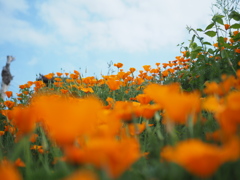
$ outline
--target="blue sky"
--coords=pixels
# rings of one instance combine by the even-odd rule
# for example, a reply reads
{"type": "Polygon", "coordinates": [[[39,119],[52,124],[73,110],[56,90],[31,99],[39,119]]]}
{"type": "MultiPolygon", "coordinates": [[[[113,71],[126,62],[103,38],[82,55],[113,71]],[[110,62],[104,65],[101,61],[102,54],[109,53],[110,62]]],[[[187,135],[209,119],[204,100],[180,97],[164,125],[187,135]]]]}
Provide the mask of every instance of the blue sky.
{"type": "Polygon", "coordinates": [[[17,59],[11,65],[11,71],[14,76],[14,78],[9,89],[16,93],[19,85],[23,84],[30,80],[35,81],[37,73],[47,74],[51,72],[73,72],[73,70],[79,70],[83,76],[96,76],[100,77],[100,74],[107,74],[108,68],[108,64],[111,60],[114,63],[120,62],[124,64],[124,69],[127,70],[131,67],[141,70],[143,65],[153,65],[157,62],[161,63],[175,60],[175,56],[180,55],[178,44],[190,40],[191,36],[186,29],[186,25],[196,28],[203,28],[210,23],[212,14],[211,7],[215,0],[135,0],[37,0],[0,0],[0,67],[4,66],[6,62],[6,55],[12,55],[17,59]]]}

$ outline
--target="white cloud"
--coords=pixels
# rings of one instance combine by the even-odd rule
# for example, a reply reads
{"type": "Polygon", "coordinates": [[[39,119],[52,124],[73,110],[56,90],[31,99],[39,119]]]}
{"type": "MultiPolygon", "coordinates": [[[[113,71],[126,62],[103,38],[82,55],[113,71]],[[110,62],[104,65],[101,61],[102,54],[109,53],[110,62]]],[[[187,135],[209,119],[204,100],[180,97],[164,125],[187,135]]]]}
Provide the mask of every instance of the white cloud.
{"type": "MultiPolygon", "coordinates": [[[[197,28],[201,25],[207,25],[210,20],[210,8],[211,2],[215,2],[215,0],[172,0],[168,1],[164,0],[148,0],[146,1],[138,0],[61,0],[57,1],[53,0],[46,0],[35,4],[37,8],[35,16],[40,17],[41,21],[37,22],[33,22],[16,15],[16,12],[29,15],[31,6],[24,0],[19,0],[17,4],[12,0],[5,1],[0,0],[0,5],[2,5],[0,16],[3,17],[0,22],[0,38],[1,42],[9,42],[17,44],[18,42],[43,46],[54,46],[73,47],[79,47],[83,50],[92,50],[96,49],[105,50],[122,50],[130,52],[135,52],[153,50],[157,50],[167,46],[175,46],[185,40],[187,32],[186,25],[190,25],[197,28]],[[33,25],[39,23],[37,27],[33,25]]],[[[65,49],[67,53],[72,50],[65,49]]]]}
{"type": "Polygon", "coordinates": [[[0,0],[0,18],[1,16],[0,25],[0,43],[9,42],[19,45],[20,43],[24,43],[32,45],[38,45],[42,46],[46,45],[51,41],[53,41],[51,37],[43,32],[32,25],[33,22],[26,20],[20,17],[27,16],[32,16],[29,11],[29,7],[26,1],[24,0],[19,0],[17,3],[13,0],[3,1],[5,0],[0,0]]]}
{"type": "Polygon", "coordinates": [[[60,1],[48,0],[43,3],[40,7],[39,15],[48,23],[54,33],[64,39],[64,42],[78,45],[88,49],[101,49],[110,50],[114,49],[130,51],[143,51],[151,49],[155,49],[156,50],[164,46],[175,45],[182,42],[186,35],[187,34],[186,25],[190,25],[197,28],[198,26],[210,22],[210,4],[215,1],[207,0],[200,1],[196,0],[173,0],[169,1],[163,0],[150,0],[146,1],[134,0],[88,0],[90,1],[64,0],[60,1]]]}

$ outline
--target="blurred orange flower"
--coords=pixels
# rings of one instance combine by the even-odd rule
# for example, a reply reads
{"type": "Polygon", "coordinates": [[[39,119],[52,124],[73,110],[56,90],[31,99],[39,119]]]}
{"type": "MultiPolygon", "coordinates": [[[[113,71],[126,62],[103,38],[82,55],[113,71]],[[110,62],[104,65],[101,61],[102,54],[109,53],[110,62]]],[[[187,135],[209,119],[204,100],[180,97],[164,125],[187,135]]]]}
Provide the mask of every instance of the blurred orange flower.
{"type": "Polygon", "coordinates": [[[54,80],[58,82],[62,81],[62,78],[54,78],[54,80]]]}
{"type": "Polygon", "coordinates": [[[3,136],[5,133],[5,131],[0,131],[0,136],[3,136]]]}
{"type": "Polygon", "coordinates": [[[108,81],[106,83],[111,90],[113,91],[119,89],[120,89],[120,85],[123,83],[121,81],[114,79],[108,79],[108,81]]]}
{"type": "Polygon", "coordinates": [[[54,74],[55,73],[50,73],[46,75],[43,76],[49,80],[53,78],[54,74]]]}
{"type": "Polygon", "coordinates": [[[73,143],[78,136],[85,134],[85,135],[91,133],[96,126],[98,114],[102,109],[102,104],[100,100],[93,97],[89,97],[81,99],[77,98],[66,98],[63,96],[52,95],[50,96],[45,95],[41,96],[37,96],[33,98],[32,103],[34,105],[34,109],[36,109],[36,113],[35,113],[38,117],[43,123],[47,131],[50,138],[55,141],[60,145],[64,145],[73,143]]]}
{"type": "Polygon", "coordinates": [[[100,138],[96,138],[91,140],[82,148],[72,147],[69,146],[65,148],[65,153],[68,159],[74,162],[81,163],[90,163],[94,165],[99,168],[102,168],[107,171],[107,172],[111,178],[116,178],[120,176],[123,172],[130,168],[133,163],[141,157],[139,145],[137,139],[132,138],[117,140],[114,138],[106,138],[104,139],[100,138]]]}
{"type": "Polygon", "coordinates": [[[18,134],[20,135],[29,133],[33,131],[35,127],[35,123],[37,119],[36,118],[35,113],[36,113],[35,109],[34,109],[30,106],[26,107],[22,106],[17,106],[12,109],[12,110],[7,113],[8,119],[11,120],[12,124],[16,126],[18,129],[18,134]]]}
{"type": "Polygon", "coordinates": [[[123,64],[121,63],[115,63],[114,66],[117,66],[115,67],[119,68],[123,67],[123,64]]]}
{"type": "Polygon", "coordinates": [[[5,101],[4,100],[4,105],[10,109],[14,107],[13,106],[16,104],[12,101],[9,100],[5,101]]]}
{"type": "Polygon", "coordinates": [[[69,91],[66,89],[60,89],[60,91],[64,94],[65,94],[69,91]]]}
{"type": "Polygon", "coordinates": [[[224,24],[225,30],[227,30],[231,27],[230,26],[229,24],[224,24]]]}
{"type": "Polygon", "coordinates": [[[144,94],[140,94],[136,96],[137,101],[138,101],[142,104],[150,104],[148,103],[152,100],[148,95],[144,94]]]}
{"type": "Polygon", "coordinates": [[[136,69],[132,67],[128,70],[132,73],[136,71],[136,69]]]}
{"type": "Polygon", "coordinates": [[[88,87],[89,88],[81,88],[80,90],[86,93],[93,93],[94,92],[92,88],[88,87]]]}
{"type": "Polygon", "coordinates": [[[22,180],[21,174],[19,172],[14,165],[7,161],[3,161],[1,162],[0,163],[0,179],[5,180],[22,180]]]}
{"type": "Polygon", "coordinates": [[[150,84],[145,88],[144,93],[146,94],[164,109],[166,110],[164,119],[168,119],[177,123],[183,124],[187,122],[188,118],[188,116],[192,115],[196,115],[200,110],[200,97],[199,93],[196,92],[190,93],[181,92],[179,84],[162,85],[156,84],[150,84]]]}
{"type": "Polygon", "coordinates": [[[182,166],[191,173],[200,177],[209,177],[214,174],[217,169],[224,163],[226,159],[226,157],[222,156],[225,154],[223,150],[217,146],[205,143],[199,140],[195,139],[190,139],[185,141],[179,142],[176,146],[176,147],[167,146],[163,148],[160,154],[162,159],[163,160],[167,161],[174,162],[182,166]]]}
{"type": "Polygon", "coordinates": [[[148,71],[146,72],[150,71],[151,67],[150,65],[144,65],[143,67],[145,71],[148,71]]]}
{"type": "Polygon", "coordinates": [[[57,74],[56,72],[57,76],[60,76],[58,77],[62,76],[63,73],[57,72],[57,74]]]}
{"type": "Polygon", "coordinates": [[[117,114],[119,118],[125,121],[131,121],[134,116],[135,116],[136,107],[140,106],[140,103],[124,101],[116,101],[114,107],[114,112],[117,114]]]}
{"type": "Polygon", "coordinates": [[[240,49],[235,49],[236,54],[237,53],[240,53],[240,49]]]}
{"type": "Polygon", "coordinates": [[[29,93],[29,91],[23,91],[22,93],[26,95],[30,94],[29,93]]]}
{"type": "Polygon", "coordinates": [[[66,178],[62,179],[65,180],[97,180],[99,179],[96,174],[95,175],[92,171],[86,170],[79,170],[75,172],[74,172],[66,178]]]}
{"type": "Polygon", "coordinates": [[[18,167],[25,167],[26,166],[24,162],[19,158],[15,161],[14,165],[18,167]]]}
{"type": "Polygon", "coordinates": [[[35,134],[35,133],[31,135],[29,139],[31,143],[32,141],[32,143],[36,142],[37,138],[38,138],[38,134],[35,134]]]}
{"type": "Polygon", "coordinates": [[[5,93],[9,99],[12,95],[12,91],[6,91],[5,93]]]}
{"type": "Polygon", "coordinates": [[[230,135],[238,132],[238,128],[240,124],[240,115],[239,117],[240,111],[240,92],[236,91],[233,91],[229,93],[225,99],[225,103],[223,108],[219,109],[217,113],[215,114],[216,118],[224,132],[225,132],[230,135]]]}

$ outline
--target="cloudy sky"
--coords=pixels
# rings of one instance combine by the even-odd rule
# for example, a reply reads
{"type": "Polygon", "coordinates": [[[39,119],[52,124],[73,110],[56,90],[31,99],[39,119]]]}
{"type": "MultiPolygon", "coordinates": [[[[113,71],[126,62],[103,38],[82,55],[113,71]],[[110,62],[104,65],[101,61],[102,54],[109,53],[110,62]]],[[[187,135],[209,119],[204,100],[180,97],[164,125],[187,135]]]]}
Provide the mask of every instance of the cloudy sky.
{"type": "Polygon", "coordinates": [[[36,1],[30,0],[0,0],[0,67],[4,66],[6,62],[6,55],[12,55],[17,59],[11,65],[11,72],[15,77],[11,84],[10,90],[18,93],[18,86],[25,83],[30,80],[34,81],[38,73],[46,74],[52,72],[71,72],[78,69],[85,77],[95,75],[99,77],[101,73],[107,75],[108,63],[112,61],[114,63],[120,62],[124,64],[124,69],[128,70],[131,66],[141,70],[143,65],[153,65],[157,62],[167,62],[171,60],[175,60],[175,56],[180,56],[178,44],[189,41],[192,35],[186,30],[186,25],[196,28],[204,28],[210,23],[212,14],[211,7],[215,0],[119,0],[40,0],[36,1]]]}

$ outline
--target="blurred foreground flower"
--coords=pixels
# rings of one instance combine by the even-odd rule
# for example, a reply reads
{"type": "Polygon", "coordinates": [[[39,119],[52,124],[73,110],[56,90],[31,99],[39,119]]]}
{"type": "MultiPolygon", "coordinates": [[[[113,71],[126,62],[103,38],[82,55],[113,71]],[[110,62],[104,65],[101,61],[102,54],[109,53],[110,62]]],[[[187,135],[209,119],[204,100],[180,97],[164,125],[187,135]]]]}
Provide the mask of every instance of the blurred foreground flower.
{"type": "Polygon", "coordinates": [[[95,128],[97,124],[98,113],[100,113],[103,107],[102,102],[98,98],[92,97],[85,98],[81,99],[77,98],[65,98],[64,96],[54,95],[48,96],[47,94],[42,96],[37,96],[33,98],[31,103],[36,113],[35,114],[38,118],[43,124],[46,130],[49,137],[60,145],[72,144],[78,136],[91,134],[95,128]]]}
{"type": "Polygon", "coordinates": [[[239,157],[240,147],[240,143],[239,138],[236,138],[221,147],[214,145],[208,144],[196,139],[190,139],[179,143],[174,147],[168,146],[164,147],[160,154],[162,159],[163,160],[172,162],[176,163],[185,168],[191,173],[200,177],[209,177],[214,174],[217,169],[225,162],[230,161],[237,160],[239,157]]]}
{"type": "Polygon", "coordinates": [[[110,177],[115,178],[119,176],[131,166],[141,156],[139,144],[137,140],[133,138],[129,139],[122,139],[118,140],[111,138],[106,138],[104,139],[100,138],[96,138],[88,141],[85,146],[81,148],[73,146],[69,146],[65,148],[65,151],[67,158],[76,163],[90,163],[94,165],[99,168],[106,170],[109,174],[110,177]]]}
{"type": "Polygon", "coordinates": [[[190,93],[181,92],[180,87],[180,85],[175,83],[176,84],[165,85],[151,84],[146,87],[144,91],[146,95],[147,95],[163,108],[163,109],[167,111],[165,112],[164,121],[170,121],[181,124],[185,124],[187,121],[189,116],[195,116],[200,110],[200,94],[196,92],[190,93]]]}
{"type": "Polygon", "coordinates": [[[3,180],[22,180],[22,178],[20,174],[15,166],[9,162],[5,160],[3,160],[0,164],[0,179],[3,180]]]}
{"type": "Polygon", "coordinates": [[[62,180],[98,180],[99,178],[92,172],[88,170],[81,170],[77,171],[71,174],[71,175],[64,179],[62,180]]]}

